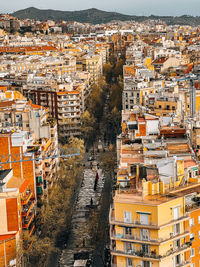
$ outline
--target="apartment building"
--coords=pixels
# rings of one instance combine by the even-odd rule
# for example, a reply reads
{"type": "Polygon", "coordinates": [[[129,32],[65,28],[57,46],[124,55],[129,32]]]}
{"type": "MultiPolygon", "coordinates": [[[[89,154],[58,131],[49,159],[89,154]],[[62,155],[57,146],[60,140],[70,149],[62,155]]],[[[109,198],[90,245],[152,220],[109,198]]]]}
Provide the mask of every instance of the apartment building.
{"type": "Polygon", "coordinates": [[[130,111],[129,115],[124,110],[122,118],[122,133],[118,140],[118,157],[119,167],[117,175],[117,187],[110,212],[110,232],[111,244],[112,266],[194,266],[199,266],[198,234],[199,228],[198,220],[199,212],[198,204],[199,194],[199,166],[197,161],[195,161],[192,150],[188,143],[186,136],[186,129],[177,125],[165,126],[171,121],[165,122],[162,117],[158,117],[146,114],[142,116],[142,109],[138,108],[136,112],[130,111]]]}
{"type": "Polygon", "coordinates": [[[131,75],[124,75],[124,86],[122,96],[122,102],[123,110],[129,110],[134,108],[134,105],[143,105],[145,101],[144,100],[145,96],[151,95],[160,91],[164,88],[164,84],[162,80],[156,80],[152,79],[148,81],[144,81],[143,79],[139,79],[135,78],[131,75]]]}
{"type": "Polygon", "coordinates": [[[86,54],[79,57],[77,57],[77,70],[89,72],[90,74],[90,80],[92,84],[95,83],[97,83],[102,75],[103,71],[103,65],[102,56],[91,52],[91,56],[90,53],[86,54]]]}
{"type": "Polygon", "coordinates": [[[51,115],[51,117],[56,119],[58,124],[59,134],[60,137],[67,137],[71,135],[75,135],[76,136],[80,135],[80,121],[81,113],[84,112],[84,104],[85,100],[84,95],[85,92],[78,87],[73,87],[72,83],[56,85],[48,86],[41,86],[43,87],[35,86],[31,88],[29,85],[23,87],[23,94],[30,99],[35,103],[49,108],[49,112],[51,115]]]}
{"type": "Polygon", "coordinates": [[[1,130],[0,134],[1,150],[1,155],[5,156],[4,161],[9,160],[8,156],[11,155],[11,160],[20,160],[23,158],[30,159],[30,161],[26,161],[14,163],[5,164],[4,168],[13,168],[15,174],[23,179],[24,176],[28,170],[27,176],[30,181],[31,188],[36,198],[42,195],[43,193],[48,191],[48,187],[52,185],[56,175],[56,170],[58,163],[58,159],[50,159],[42,160],[41,157],[49,157],[58,153],[58,141],[57,124],[56,120],[48,117],[48,109],[31,103],[26,100],[13,100],[7,101],[8,100],[0,102],[1,130]],[[40,159],[35,161],[34,157],[39,157],[40,159]]]}
{"type": "MultiPolygon", "coordinates": [[[[189,215],[185,212],[184,201],[184,197],[174,195],[172,191],[170,196],[163,195],[162,192],[152,190],[148,191],[149,184],[158,188],[159,186],[150,182],[146,188],[143,184],[142,192],[135,193],[123,192],[115,194],[113,206],[110,217],[111,233],[111,251],[113,262],[113,266],[142,266],[146,267],[153,266],[190,266],[190,255],[186,252],[190,252],[191,248],[190,237],[190,229],[186,227],[186,222],[190,219],[189,215]]],[[[199,190],[199,186],[192,190],[194,191],[199,190]]]]}
{"type": "Polygon", "coordinates": [[[35,205],[33,193],[29,186],[29,181],[13,175],[13,170],[11,169],[0,170],[0,207],[1,211],[0,230],[0,266],[4,267],[9,266],[18,266],[21,261],[21,254],[17,252],[21,244],[25,249],[31,245],[30,236],[34,233],[35,225],[35,205]]]}

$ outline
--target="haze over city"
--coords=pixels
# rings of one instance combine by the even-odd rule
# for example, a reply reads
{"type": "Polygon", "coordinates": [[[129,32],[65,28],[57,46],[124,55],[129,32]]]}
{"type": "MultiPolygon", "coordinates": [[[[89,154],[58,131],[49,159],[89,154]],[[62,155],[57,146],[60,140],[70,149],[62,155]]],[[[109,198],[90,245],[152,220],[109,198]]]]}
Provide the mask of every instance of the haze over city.
{"type": "Polygon", "coordinates": [[[10,13],[14,11],[32,6],[43,9],[54,9],[66,11],[80,10],[85,9],[92,8],[96,8],[101,9],[107,11],[113,11],[122,13],[130,15],[145,15],[145,16],[153,14],[156,15],[167,15],[180,16],[185,14],[189,15],[198,16],[200,13],[200,4],[199,0],[193,0],[189,1],[185,0],[174,0],[163,1],[157,0],[129,0],[121,1],[109,0],[111,1],[104,0],[100,1],[94,0],[89,0],[85,1],[77,0],[73,1],[59,0],[58,1],[50,0],[49,1],[45,0],[41,1],[37,0],[21,0],[19,1],[10,0],[1,2],[1,12],[6,12],[10,13]]]}

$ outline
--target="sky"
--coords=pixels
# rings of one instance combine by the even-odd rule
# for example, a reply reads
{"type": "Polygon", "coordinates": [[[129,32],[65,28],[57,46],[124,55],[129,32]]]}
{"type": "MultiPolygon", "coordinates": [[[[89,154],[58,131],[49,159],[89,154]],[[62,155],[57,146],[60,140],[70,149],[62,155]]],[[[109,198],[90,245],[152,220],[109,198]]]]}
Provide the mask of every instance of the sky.
{"type": "Polygon", "coordinates": [[[185,15],[189,15],[200,16],[200,0],[71,0],[26,0],[5,0],[7,1],[0,0],[1,3],[0,8],[0,13],[8,13],[29,7],[34,7],[42,9],[54,9],[66,11],[80,10],[85,9],[92,8],[96,8],[107,11],[112,11],[132,15],[170,15],[174,16],[185,15]]]}

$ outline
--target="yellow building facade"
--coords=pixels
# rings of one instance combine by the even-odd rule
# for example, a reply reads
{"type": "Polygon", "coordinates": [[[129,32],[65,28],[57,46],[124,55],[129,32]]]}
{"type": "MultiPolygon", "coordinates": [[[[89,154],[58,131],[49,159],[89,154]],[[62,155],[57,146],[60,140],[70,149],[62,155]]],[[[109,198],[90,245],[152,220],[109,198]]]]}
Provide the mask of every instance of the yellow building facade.
{"type": "Polygon", "coordinates": [[[128,267],[130,266],[145,267],[190,266],[190,260],[188,254],[186,254],[190,249],[190,230],[186,223],[189,219],[189,216],[185,210],[184,196],[176,197],[158,194],[152,195],[152,191],[148,189],[148,186],[144,186],[143,191],[147,190],[146,197],[144,192],[140,194],[131,194],[127,192],[116,193],[113,206],[110,212],[110,230],[111,244],[112,266],[128,267]]]}

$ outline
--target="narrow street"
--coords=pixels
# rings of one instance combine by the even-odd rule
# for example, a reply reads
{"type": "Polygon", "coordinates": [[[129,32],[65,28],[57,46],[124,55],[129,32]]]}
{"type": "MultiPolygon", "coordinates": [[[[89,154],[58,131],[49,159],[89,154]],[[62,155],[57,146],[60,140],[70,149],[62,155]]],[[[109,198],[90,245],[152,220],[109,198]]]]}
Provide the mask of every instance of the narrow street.
{"type": "MultiPolygon", "coordinates": [[[[108,218],[110,205],[112,197],[112,176],[109,170],[98,168],[103,165],[104,152],[100,152],[95,155],[93,160],[89,162],[90,153],[85,153],[83,161],[84,168],[81,186],[77,188],[76,197],[71,224],[70,233],[65,243],[64,241],[62,250],[57,257],[51,257],[49,267],[72,267],[75,259],[78,259],[79,255],[88,254],[91,261],[91,266],[96,267],[101,267],[108,266],[105,261],[106,248],[108,248],[109,242],[109,225],[108,218]],[[96,189],[94,191],[94,185],[97,172],[99,177],[96,189]]],[[[96,140],[100,139],[103,147],[101,148],[105,149],[103,126],[103,120],[102,120],[99,127],[100,131],[99,135],[96,140]]],[[[103,117],[105,117],[108,110],[108,106],[109,92],[104,105],[103,117]]],[[[107,254],[107,260],[109,257],[107,254]]]]}
{"type": "Polygon", "coordinates": [[[105,176],[105,180],[104,187],[102,191],[101,201],[101,205],[99,215],[98,225],[96,243],[96,249],[94,250],[93,259],[93,267],[99,267],[108,266],[110,265],[106,265],[105,258],[105,249],[109,247],[109,212],[110,206],[112,199],[112,174],[108,172],[107,172],[105,176]]]}

